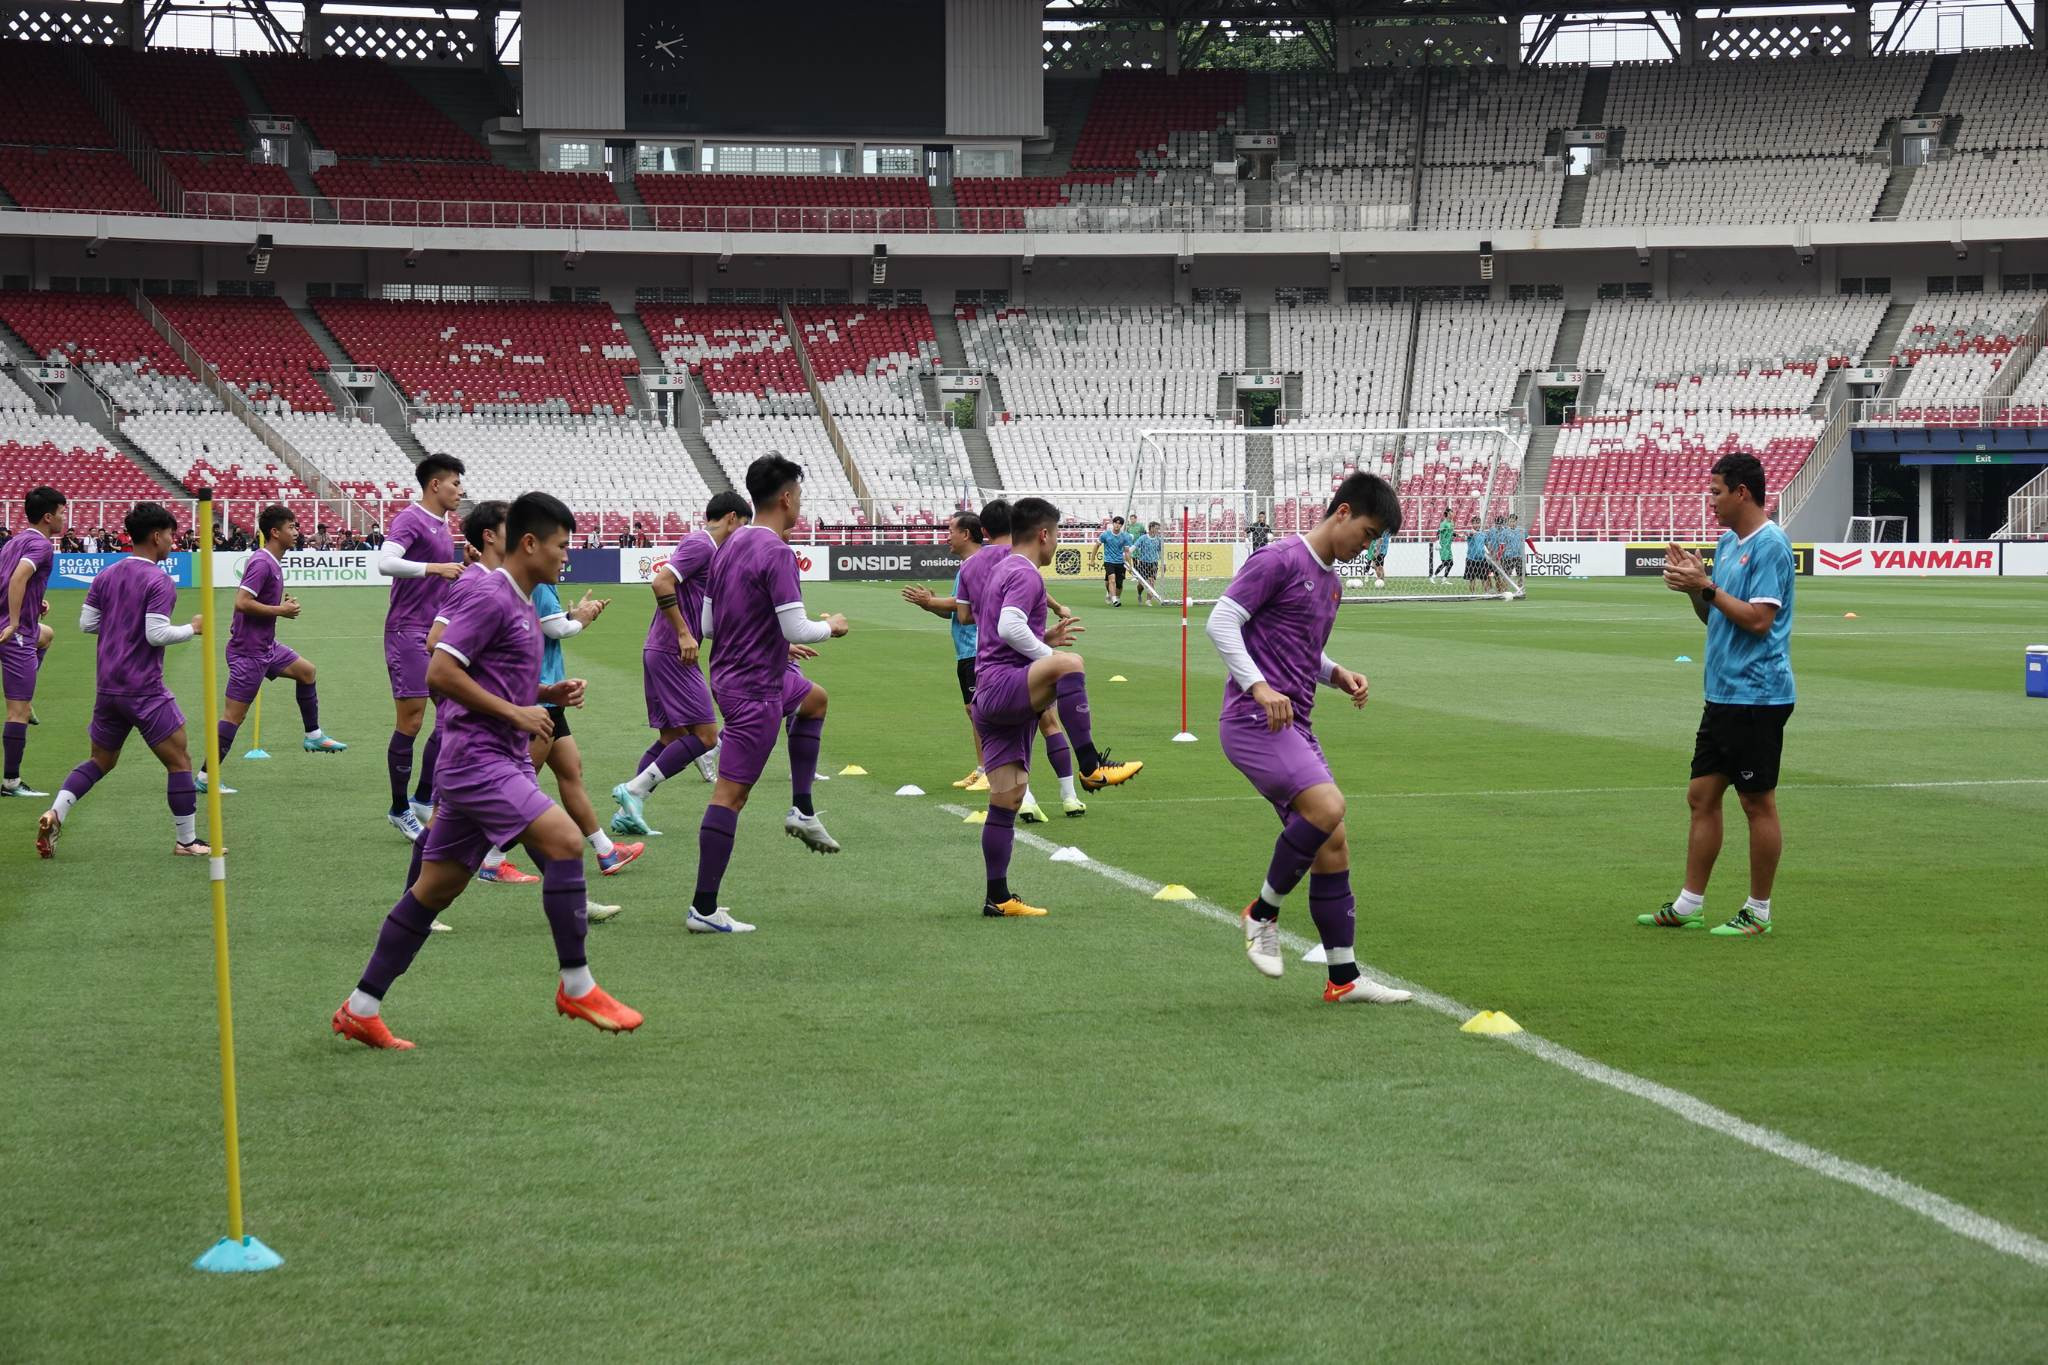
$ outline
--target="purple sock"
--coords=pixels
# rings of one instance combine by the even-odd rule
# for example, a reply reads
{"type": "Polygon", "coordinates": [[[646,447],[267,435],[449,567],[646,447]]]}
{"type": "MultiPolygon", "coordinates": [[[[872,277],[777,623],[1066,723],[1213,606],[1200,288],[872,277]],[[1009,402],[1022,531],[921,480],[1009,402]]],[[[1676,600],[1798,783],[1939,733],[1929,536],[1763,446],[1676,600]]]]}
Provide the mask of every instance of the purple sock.
{"type": "Polygon", "coordinates": [[[309,734],[319,729],[319,708],[316,684],[303,683],[296,686],[295,693],[305,731],[309,734]]]}
{"type": "Polygon", "coordinates": [[[798,716],[791,724],[788,743],[792,785],[792,803],[804,814],[813,815],[812,794],[820,750],[824,718],[798,716]]]}
{"type": "Polygon", "coordinates": [[[657,762],[665,751],[667,746],[658,738],[650,744],[633,770],[633,775],[636,776],[650,766],[657,762]]]}
{"type": "Polygon", "coordinates": [[[1347,871],[1310,874],[1309,904],[1312,917],[1329,960],[1328,973],[1330,980],[1340,985],[1356,979],[1359,974],[1354,958],[1355,926],[1355,903],[1347,871]]]}
{"type": "Polygon", "coordinates": [[[424,849],[427,842],[427,835],[423,833],[419,839],[412,841],[407,874],[403,891],[409,893],[418,882],[422,871],[424,849]]]}
{"type": "Polygon", "coordinates": [[[1092,746],[1092,727],[1084,674],[1079,671],[1061,676],[1056,683],[1055,696],[1062,725],[1074,748],[1085,755],[1092,746]]]}
{"type": "Polygon", "coordinates": [[[394,980],[406,971],[430,935],[430,928],[436,913],[422,905],[408,890],[393,907],[384,920],[372,955],[359,982],[359,989],[380,1001],[394,980]]]}
{"type": "Polygon", "coordinates": [[[433,803],[435,768],[441,744],[442,728],[437,721],[435,727],[424,749],[418,782],[412,799],[418,804],[429,805],[433,803]]]}
{"type": "Polygon", "coordinates": [[[104,771],[96,761],[88,759],[73,769],[62,785],[62,790],[71,794],[75,800],[83,798],[104,775],[104,771]]]}
{"type": "Polygon", "coordinates": [[[391,813],[400,814],[407,809],[407,793],[412,771],[415,737],[394,730],[387,749],[387,762],[391,796],[391,813]]]}
{"type": "Polygon", "coordinates": [[[27,735],[26,723],[9,721],[0,728],[0,750],[4,750],[4,777],[9,780],[18,779],[27,735]]]}
{"type": "Polygon", "coordinates": [[[709,749],[693,734],[688,733],[666,745],[650,746],[649,755],[643,755],[643,762],[635,775],[650,765],[658,765],[664,780],[673,778],[709,749]]]}
{"type": "Polygon", "coordinates": [[[167,801],[172,815],[176,818],[190,817],[197,813],[197,792],[194,774],[189,771],[167,773],[167,801]]]}
{"type": "Polygon", "coordinates": [[[707,806],[700,825],[699,840],[699,862],[693,905],[702,914],[708,916],[716,912],[719,891],[734,845],[739,813],[728,807],[712,804],[707,806]]]}
{"type": "Polygon", "coordinates": [[[1043,736],[1045,748],[1050,765],[1056,777],[1063,779],[1073,776],[1074,770],[1071,746],[1064,732],[1057,731],[1043,736]]]}
{"type": "Polygon", "coordinates": [[[1297,886],[1330,834],[1296,813],[1290,812],[1286,817],[1281,834],[1276,840],[1265,881],[1277,896],[1285,897],[1297,886]]]}
{"type": "Polygon", "coordinates": [[[223,719],[218,722],[217,730],[218,756],[224,762],[231,754],[234,741],[238,732],[239,724],[223,719]]]}
{"type": "Polygon", "coordinates": [[[1006,873],[1013,853],[1016,811],[991,804],[988,810],[981,838],[989,901],[995,904],[1010,898],[1006,873]]]}
{"type": "Polygon", "coordinates": [[[542,864],[542,903],[557,950],[559,965],[565,969],[586,966],[585,941],[587,930],[587,907],[584,862],[578,858],[545,860],[542,864]]]}

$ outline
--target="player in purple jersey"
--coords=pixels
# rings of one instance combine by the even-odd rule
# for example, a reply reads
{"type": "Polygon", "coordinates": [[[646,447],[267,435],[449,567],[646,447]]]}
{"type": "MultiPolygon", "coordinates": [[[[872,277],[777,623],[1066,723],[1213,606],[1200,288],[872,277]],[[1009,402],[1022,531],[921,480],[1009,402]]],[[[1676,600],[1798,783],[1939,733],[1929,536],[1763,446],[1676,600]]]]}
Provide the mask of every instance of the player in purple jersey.
{"type": "Polygon", "coordinates": [[[736,529],[751,520],[751,508],[735,491],[714,494],[706,509],[704,526],[686,536],[652,577],[654,612],[643,647],[643,682],[648,724],[659,736],[642,755],[635,776],[611,792],[620,809],[612,818],[613,832],[651,834],[642,804],[657,786],[695,760],[706,781],[715,781],[714,757],[719,738],[712,698],[699,666],[703,603],[707,600],[712,557],[736,529]]]}
{"type": "Polygon", "coordinates": [[[163,648],[201,635],[204,618],[195,615],[187,625],[172,625],[169,614],[176,609],[176,587],[160,566],[176,544],[177,526],[169,510],[155,502],[137,503],[124,520],[133,550],[96,574],[80,614],[81,630],[98,636],[95,701],[88,732],[92,755],[68,775],[51,808],[39,817],[36,847],[42,857],[51,858],[70,809],[115,766],[129,732],[136,729],[167,770],[167,798],[173,818],[175,855],[205,857],[214,852],[196,836],[197,799],[181,710],[163,678],[163,648]]]}
{"type": "Polygon", "coordinates": [[[1059,510],[1042,498],[1022,498],[1010,508],[1011,552],[970,589],[978,627],[975,696],[972,709],[991,801],[981,839],[986,873],[986,894],[981,913],[990,917],[1037,917],[1047,913],[1012,893],[1007,880],[1018,813],[1027,785],[1032,742],[1040,714],[1056,705],[1085,770],[1099,778],[1096,786],[1121,784],[1143,765],[1116,765],[1116,772],[1095,752],[1082,656],[1064,648],[1084,630],[1075,615],[1046,627],[1049,605],[1042,568],[1051,562],[1057,546],[1059,510]]]}
{"type": "Polygon", "coordinates": [[[441,741],[438,725],[425,746],[418,787],[408,804],[407,789],[412,775],[414,747],[424,721],[428,697],[426,637],[447,589],[463,570],[446,524],[447,515],[455,510],[464,496],[462,462],[449,455],[429,454],[414,467],[422,491],[418,502],[399,511],[387,528],[377,569],[393,580],[384,633],[384,649],[395,709],[395,727],[386,752],[391,801],[387,820],[410,840],[417,840],[432,807],[435,758],[441,741]]]}
{"type": "MultiPolygon", "coordinates": [[[[301,604],[285,592],[282,556],[297,544],[298,530],[294,514],[284,505],[272,505],[259,513],[258,526],[264,545],[247,558],[236,599],[226,655],[228,676],[223,711],[217,729],[218,751],[223,762],[230,754],[239,728],[264,681],[279,677],[291,678],[304,729],[302,748],[311,753],[343,753],[349,746],[326,735],[320,725],[314,663],[275,641],[277,620],[298,618],[301,604]]],[[[204,771],[197,774],[198,790],[207,790],[204,771]]]]}
{"type": "Polygon", "coordinates": [[[507,511],[505,562],[457,603],[428,668],[428,683],[443,700],[441,722],[447,729],[437,811],[426,837],[420,876],[387,915],[359,984],[332,1016],[332,1031],[375,1048],[406,1049],[413,1044],[392,1034],[381,1016],[381,1000],[425,944],[434,916],[461,894],[490,845],[518,838],[542,866],[542,903],[555,943],[561,977],[554,1000],[557,1012],[614,1033],[639,1028],[643,1017],[595,985],[586,958],[587,908],[581,838],[573,820],[540,791],[532,764],[528,737],[550,738],[554,730],[546,706],[580,706],[585,683],[578,678],[542,685],[543,636],[531,598],[537,585],[559,582],[575,520],[567,508],[548,494],[525,493],[507,511]]]}
{"type": "Polygon", "coordinates": [[[824,854],[840,850],[815,813],[812,795],[828,696],[794,667],[799,659],[813,656],[812,644],[847,634],[846,618],[835,614],[814,621],[805,614],[797,562],[786,542],[800,517],[802,468],[784,457],[771,453],[754,460],[745,476],[756,519],[732,532],[713,557],[703,635],[713,639],[709,685],[722,718],[719,773],[699,831],[700,862],[687,928],[694,933],[744,932],[752,929],[716,902],[733,846],[738,820],[774,746],[777,729],[787,724],[793,802],[784,819],[785,832],[824,854]]]}
{"type": "Polygon", "coordinates": [[[57,544],[64,533],[68,510],[66,497],[53,487],[39,486],[29,491],[24,500],[25,525],[0,546],[0,688],[5,700],[4,732],[0,732],[0,748],[4,748],[4,775],[0,775],[0,798],[46,798],[48,793],[25,786],[19,774],[29,727],[33,722],[33,698],[40,666],[55,634],[41,618],[47,611],[45,592],[57,544]]]}
{"type": "Polygon", "coordinates": [[[1325,652],[1343,589],[1334,565],[1355,559],[1374,539],[1400,529],[1401,505],[1388,482],[1362,471],[1346,478],[1336,491],[1322,520],[1308,532],[1276,542],[1252,554],[1212,611],[1206,630],[1228,669],[1218,734],[1225,755],[1273,805],[1283,824],[1260,892],[1243,913],[1247,955],[1258,972],[1275,979],[1284,973],[1277,924],[1283,899],[1307,873],[1311,914],[1328,961],[1325,1002],[1400,1003],[1411,996],[1361,977],[1354,958],[1355,902],[1350,883],[1344,795],[1334,781],[1309,723],[1318,681],[1346,694],[1357,708],[1367,704],[1368,679],[1335,663],[1325,652]]]}

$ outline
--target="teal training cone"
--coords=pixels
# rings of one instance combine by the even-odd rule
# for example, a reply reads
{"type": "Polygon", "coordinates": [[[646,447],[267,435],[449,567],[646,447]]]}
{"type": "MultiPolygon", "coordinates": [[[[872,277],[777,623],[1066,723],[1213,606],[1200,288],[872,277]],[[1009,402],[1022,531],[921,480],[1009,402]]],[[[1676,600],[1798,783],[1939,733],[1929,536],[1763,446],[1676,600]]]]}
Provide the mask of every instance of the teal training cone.
{"type": "Polygon", "coordinates": [[[253,1236],[246,1236],[239,1241],[225,1236],[193,1263],[195,1269],[215,1273],[242,1273],[266,1271],[283,1266],[284,1258],[253,1236]]]}
{"type": "Polygon", "coordinates": [[[1674,663],[1687,664],[1694,662],[1690,656],[1680,655],[1674,659],[1674,663]]]}
{"type": "Polygon", "coordinates": [[[266,750],[259,748],[252,748],[244,753],[242,757],[246,760],[253,761],[267,760],[272,757],[266,750]]]}

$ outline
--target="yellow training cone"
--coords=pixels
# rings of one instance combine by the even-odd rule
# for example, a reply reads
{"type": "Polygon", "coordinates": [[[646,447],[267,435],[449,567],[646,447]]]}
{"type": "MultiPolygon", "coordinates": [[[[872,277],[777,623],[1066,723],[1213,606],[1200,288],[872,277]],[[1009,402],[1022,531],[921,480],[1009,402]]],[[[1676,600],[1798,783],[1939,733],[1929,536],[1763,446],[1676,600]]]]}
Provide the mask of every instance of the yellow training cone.
{"type": "Polygon", "coordinates": [[[1122,675],[1112,675],[1108,681],[1112,683],[1127,683],[1128,679],[1122,675]]]}
{"type": "Polygon", "coordinates": [[[978,825],[986,823],[987,815],[986,810],[978,810],[970,813],[965,817],[963,823],[978,825]]]}
{"type": "Polygon", "coordinates": [[[1152,898],[1158,901],[1179,901],[1195,899],[1195,894],[1188,887],[1178,884],[1169,884],[1162,887],[1152,898]]]}
{"type": "Polygon", "coordinates": [[[1506,1012],[1483,1010],[1461,1026],[1461,1032],[1489,1035],[1506,1035],[1524,1031],[1506,1012]]]}
{"type": "Polygon", "coordinates": [[[861,776],[868,775],[867,769],[858,765],[850,764],[839,770],[838,776],[861,776]]]}
{"type": "Polygon", "coordinates": [[[1860,619],[1857,613],[1852,611],[1844,614],[1844,619],[1860,619]]]}

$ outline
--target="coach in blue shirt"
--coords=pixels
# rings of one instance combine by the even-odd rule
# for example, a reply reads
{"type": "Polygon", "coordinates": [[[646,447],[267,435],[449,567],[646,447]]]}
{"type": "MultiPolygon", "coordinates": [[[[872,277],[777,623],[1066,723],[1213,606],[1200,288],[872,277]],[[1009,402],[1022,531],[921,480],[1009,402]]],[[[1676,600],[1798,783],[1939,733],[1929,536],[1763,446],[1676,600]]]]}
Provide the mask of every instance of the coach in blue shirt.
{"type": "Polygon", "coordinates": [[[1750,897],[1740,911],[1711,932],[1721,936],[1761,936],[1771,933],[1771,895],[1783,837],[1775,801],[1784,731],[1797,699],[1789,656],[1797,572],[1793,550],[1782,529],[1765,517],[1765,473],[1755,455],[1726,455],[1713,466],[1710,487],[1717,518],[1724,527],[1711,573],[1696,554],[1672,543],[1667,549],[1666,586],[1687,595],[1707,630],[1704,677],[1705,707],[1697,734],[1688,792],[1691,820],[1685,881],[1678,898],[1653,914],[1638,916],[1638,924],[1686,929],[1704,925],[1704,895],[1722,840],[1722,804],[1728,786],[1736,788],[1750,831],[1750,897]]]}
{"type": "Polygon", "coordinates": [[[1119,516],[1112,519],[1110,526],[1099,534],[1098,539],[1102,547],[1105,576],[1105,600],[1108,605],[1119,608],[1126,574],[1125,550],[1134,543],[1134,538],[1125,532],[1125,519],[1119,516]]]}

